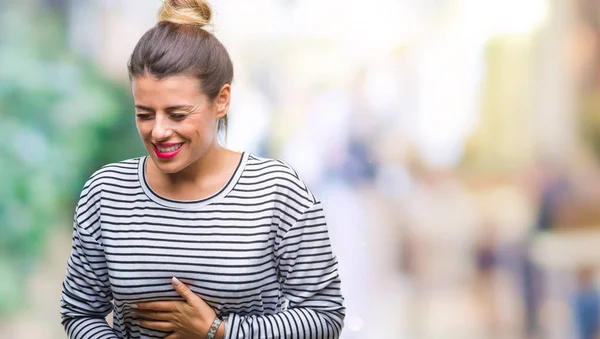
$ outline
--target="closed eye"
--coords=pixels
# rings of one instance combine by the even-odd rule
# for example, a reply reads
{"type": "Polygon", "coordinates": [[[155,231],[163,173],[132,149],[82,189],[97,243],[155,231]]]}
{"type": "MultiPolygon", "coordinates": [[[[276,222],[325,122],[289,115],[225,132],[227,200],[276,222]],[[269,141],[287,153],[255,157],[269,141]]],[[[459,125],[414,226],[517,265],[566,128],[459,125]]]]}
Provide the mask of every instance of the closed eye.
{"type": "Polygon", "coordinates": [[[171,113],[170,116],[172,118],[177,120],[182,119],[186,117],[186,114],[175,113],[171,113]]]}
{"type": "Polygon", "coordinates": [[[139,118],[138,119],[142,120],[146,120],[150,118],[151,116],[151,114],[145,113],[139,113],[135,115],[139,118]]]}

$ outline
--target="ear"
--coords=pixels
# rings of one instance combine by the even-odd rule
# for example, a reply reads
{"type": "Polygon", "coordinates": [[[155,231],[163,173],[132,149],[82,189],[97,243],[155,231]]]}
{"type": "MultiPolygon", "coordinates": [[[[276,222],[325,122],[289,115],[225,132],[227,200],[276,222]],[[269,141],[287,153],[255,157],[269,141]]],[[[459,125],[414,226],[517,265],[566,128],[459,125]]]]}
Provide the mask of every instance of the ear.
{"type": "Polygon", "coordinates": [[[217,119],[221,119],[221,118],[225,117],[228,111],[230,103],[231,85],[225,83],[222,87],[219,93],[215,99],[215,103],[217,110],[217,119]]]}

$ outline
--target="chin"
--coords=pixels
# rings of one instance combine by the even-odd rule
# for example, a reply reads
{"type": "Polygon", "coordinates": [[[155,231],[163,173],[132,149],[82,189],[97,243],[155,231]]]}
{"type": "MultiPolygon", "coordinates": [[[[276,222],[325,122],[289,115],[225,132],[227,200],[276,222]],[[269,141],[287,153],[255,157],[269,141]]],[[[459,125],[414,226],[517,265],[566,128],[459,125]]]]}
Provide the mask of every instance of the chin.
{"type": "Polygon", "coordinates": [[[165,161],[156,157],[157,156],[153,156],[153,161],[158,169],[162,172],[166,174],[171,174],[179,172],[185,168],[187,166],[180,161],[165,161]]]}
{"type": "Polygon", "coordinates": [[[178,172],[181,171],[182,168],[180,166],[176,166],[173,164],[162,164],[159,162],[155,162],[156,166],[162,173],[167,174],[173,174],[178,172]]]}

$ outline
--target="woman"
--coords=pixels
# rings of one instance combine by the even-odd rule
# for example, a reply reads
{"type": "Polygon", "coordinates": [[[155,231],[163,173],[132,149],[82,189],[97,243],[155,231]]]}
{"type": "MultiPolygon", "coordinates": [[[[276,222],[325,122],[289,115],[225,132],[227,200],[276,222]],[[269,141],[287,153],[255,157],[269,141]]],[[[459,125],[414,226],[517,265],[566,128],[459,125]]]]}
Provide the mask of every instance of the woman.
{"type": "Polygon", "coordinates": [[[105,166],[90,177],[83,189],[76,209],[72,250],[63,287],[61,306],[62,322],[70,338],[328,338],[339,336],[345,313],[335,257],[332,253],[322,206],[294,171],[283,162],[231,151],[218,144],[218,134],[226,128],[233,69],[228,53],[215,37],[201,27],[210,22],[211,12],[206,2],[199,0],[165,1],[156,25],[141,38],[134,50],[128,65],[139,133],[149,155],[105,166]],[[112,310],[115,315],[112,329],[104,319],[112,310]]]}

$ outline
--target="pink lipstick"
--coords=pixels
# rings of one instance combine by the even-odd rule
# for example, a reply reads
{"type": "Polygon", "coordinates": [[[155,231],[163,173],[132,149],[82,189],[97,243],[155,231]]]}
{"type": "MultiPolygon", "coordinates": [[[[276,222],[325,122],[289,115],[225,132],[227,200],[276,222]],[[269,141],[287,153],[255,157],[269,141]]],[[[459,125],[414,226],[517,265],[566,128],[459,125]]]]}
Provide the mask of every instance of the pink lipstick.
{"type": "Polygon", "coordinates": [[[183,145],[183,143],[170,143],[154,144],[153,142],[153,149],[155,153],[159,158],[164,159],[168,159],[172,158],[178,154],[181,150],[183,145]]]}

